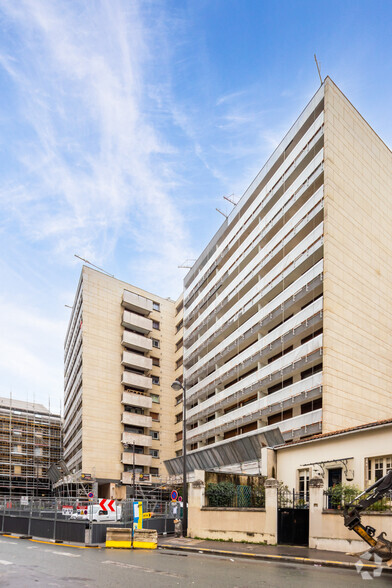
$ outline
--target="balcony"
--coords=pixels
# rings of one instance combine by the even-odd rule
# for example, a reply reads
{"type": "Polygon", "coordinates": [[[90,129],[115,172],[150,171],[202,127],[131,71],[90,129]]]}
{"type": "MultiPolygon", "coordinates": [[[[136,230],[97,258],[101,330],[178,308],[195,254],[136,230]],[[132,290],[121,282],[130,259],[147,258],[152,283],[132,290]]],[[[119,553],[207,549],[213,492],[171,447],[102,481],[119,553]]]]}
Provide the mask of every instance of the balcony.
{"type": "Polygon", "coordinates": [[[150,455],[143,454],[137,453],[133,454],[133,452],[128,452],[126,453],[122,453],[122,462],[123,464],[132,465],[133,463],[133,459],[135,456],[135,466],[150,466],[152,462],[152,456],[150,455]]]}
{"type": "Polygon", "coordinates": [[[146,447],[150,447],[152,443],[152,437],[149,435],[138,434],[136,433],[124,432],[122,435],[122,443],[132,445],[134,442],[136,446],[137,445],[146,447]]]}
{"type": "Polygon", "coordinates": [[[124,290],[122,304],[125,308],[129,310],[134,311],[147,316],[153,309],[153,305],[152,301],[142,296],[126,290],[124,290]]]}
{"type": "Polygon", "coordinates": [[[124,351],[122,358],[122,365],[127,366],[125,367],[133,368],[141,370],[150,371],[152,368],[152,359],[138,354],[127,351],[124,351]]]}
{"type": "Polygon", "coordinates": [[[150,409],[152,406],[152,399],[150,396],[146,396],[142,394],[140,394],[129,392],[124,392],[122,396],[122,404],[130,405],[131,406],[150,409]]]}
{"type": "Polygon", "coordinates": [[[124,309],[123,313],[122,326],[139,332],[142,334],[148,334],[152,329],[152,320],[139,315],[124,309]]]}
{"type": "Polygon", "coordinates": [[[122,345],[128,348],[133,349],[138,351],[147,352],[151,351],[152,347],[152,340],[142,335],[137,334],[130,331],[124,330],[123,334],[122,345]]]}
{"type": "Polygon", "coordinates": [[[122,375],[122,384],[127,386],[139,388],[149,390],[152,388],[152,379],[148,377],[138,374],[131,372],[124,371],[122,375]]]}
{"type": "Polygon", "coordinates": [[[133,426],[138,427],[143,427],[151,428],[152,424],[152,417],[129,412],[123,412],[121,421],[123,425],[124,424],[133,426]]]}

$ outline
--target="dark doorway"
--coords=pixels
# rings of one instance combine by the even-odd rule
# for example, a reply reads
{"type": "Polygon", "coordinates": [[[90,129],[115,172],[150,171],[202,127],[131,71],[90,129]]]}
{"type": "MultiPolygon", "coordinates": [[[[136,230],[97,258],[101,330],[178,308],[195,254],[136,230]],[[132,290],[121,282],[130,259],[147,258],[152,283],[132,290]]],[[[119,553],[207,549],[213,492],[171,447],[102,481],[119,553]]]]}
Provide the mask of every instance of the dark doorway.
{"type": "MultiPolygon", "coordinates": [[[[342,480],[342,468],[333,468],[328,470],[328,488],[332,488],[339,484],[341,484],[342,480]]],[[[337,507],[337,506],[331,495],[329,495],[328,498],[328,509],[338,508],[337,507]]]]}
{"type": "Polygon", "coordinates": [[[303,546],[308,546],[309,532],[309,510],[305,508],[278,508],[278,544],[294,545],[303,546]]]}
{"type": "Polygon", "coordinates": [[[333,487],[338,484],[341,484],[342,480],[342,468],[334,468],[328,470],[328,488],[333,487]]]}
{"type": "Polygon", "coordinates": [[[308,546],[309,532],[309,506],[307,493],[297,493],[293,490],[291,493],[288,489],[280,489],[278,492],[278,544],[282,544],[304,546],[308,546]]]}

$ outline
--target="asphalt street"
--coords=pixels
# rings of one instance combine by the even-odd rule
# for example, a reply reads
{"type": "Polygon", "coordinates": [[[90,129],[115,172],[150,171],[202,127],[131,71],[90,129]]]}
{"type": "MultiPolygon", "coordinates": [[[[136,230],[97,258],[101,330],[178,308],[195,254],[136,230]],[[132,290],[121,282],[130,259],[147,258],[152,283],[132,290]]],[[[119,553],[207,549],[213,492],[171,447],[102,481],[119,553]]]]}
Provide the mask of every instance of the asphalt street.
{"type": "Polygon", "coordinates": [[[101,549],[81,549],[60,545],[54,545],[5,537],[0,537],[0,587],[29,588],[33,586],[42,587],[77,588],[81,587],[98,588],[128,586],[148,588],[153,586],[162,588],[178,586],[242,588],[252,586],[275,588],[300,588],[326,586],[337,588],[354,588],[362,585],[377,588],[392,585],[391,575],[372,579],[371,585],[355,571],[300,565],[293,565],[198,554],[185,554],[173,551],[158,550],[154,551],[101,549]]]}

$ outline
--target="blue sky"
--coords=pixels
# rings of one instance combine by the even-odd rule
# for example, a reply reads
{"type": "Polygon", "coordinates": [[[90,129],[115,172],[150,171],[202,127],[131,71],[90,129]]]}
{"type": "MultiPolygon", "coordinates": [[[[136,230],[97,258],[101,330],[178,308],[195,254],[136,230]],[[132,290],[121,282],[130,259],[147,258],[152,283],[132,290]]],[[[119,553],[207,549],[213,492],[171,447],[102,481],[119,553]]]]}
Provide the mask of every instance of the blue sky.
{"type": "Polygon", "coordinates": [[[312,55],[317,52],[323,76],[329,75],[390,147],[392,142],[392,85],[391,34],[392,4],[389,0],[323,1],[204,0],[150,1],[120,0],[94,1],[19,0],[0,4],[0,396],[11,393],[16,398],[60,406],[63,382],[63,342],[69,313],[81,267],[75,252],[124,280],[161,295],[177,298],[185,271],[177,268],[188,258],[196,258],[223,220],[216,207],[229,213],[231,206],[222,195],[241,195],[320,84],[312,55]]]}

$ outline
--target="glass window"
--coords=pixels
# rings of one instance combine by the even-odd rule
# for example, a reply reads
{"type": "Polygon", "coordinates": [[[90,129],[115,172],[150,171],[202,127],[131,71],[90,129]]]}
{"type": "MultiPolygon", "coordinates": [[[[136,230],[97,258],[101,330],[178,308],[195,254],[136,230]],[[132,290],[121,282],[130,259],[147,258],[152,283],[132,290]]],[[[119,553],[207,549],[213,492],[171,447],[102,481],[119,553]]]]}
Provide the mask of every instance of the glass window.
{"type": "Polygon", "coordinates": [[[157,376],[152,376],[152,384],[157,385],[161,384],[160,383],[160,378],[157,376]]]}
{"type": "Polygon", "coordinates": [[[157,321],[153,320],[152,323],[154,329],[160,330],[160,325],[159,321],[157,321]]]}
{"type": "Polygon", "coordinates": [[[384,474],[383,462],[383,458],[376,458],[375,461],[375,481],[379,480],[384,474]]]}
{"type": "Polygon", "coordinates": [[[160,348],[160,341],[155,339],[152,339],[152,346],[155,348],[160,348]]]}
{"type": "Polygon", "coordinates": [[[157,366],[159,367],[160,365],[160,359],[155,357],[152,357],[152,365],[157,366]]]}
{"type": "Polygon", "coordinates": [[[159,450],[155,449],[150,449],[150,455],[154,458],[159,458],[159,450]]]}
{"type": "Polygon", "coordinates": [[[156,302],[153,301],[153,310],[160,311],[160,304],[156,302]]]}
{"type": "Polygon", "coordinates": [[[150,436],[151,434],[152,439],[157,440],[159,440],[159,432],[157,431],[150,431],[150,436]]]}
{"type": "Polygon", "coordinates": [[[160,403],[160,396],[156,394],[151,394],[152,402],[156,403],[160,403]]]}

